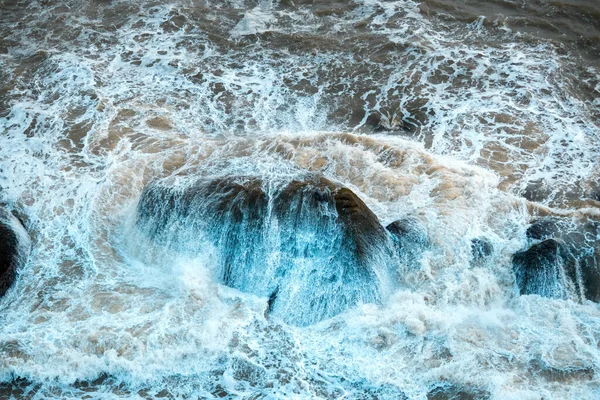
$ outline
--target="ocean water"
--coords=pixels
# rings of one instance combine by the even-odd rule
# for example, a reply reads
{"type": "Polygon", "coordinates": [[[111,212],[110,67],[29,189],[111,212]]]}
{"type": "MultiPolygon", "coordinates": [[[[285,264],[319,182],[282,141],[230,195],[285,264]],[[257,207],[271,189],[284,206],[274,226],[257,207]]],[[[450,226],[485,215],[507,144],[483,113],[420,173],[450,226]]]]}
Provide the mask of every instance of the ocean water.
{"type": "MultiPolygon", "coordinates": [[[[594,1],[465,0],[215,1],[182,0],[158,2],[126,0],[0,1],[0,202],[22,220],[31,238],[31,253],[10,290],[0,300],[0,398],[29,399],[202,399],[225,398],[266,399],[600,399],[600,305],[581,298],[557,299],[519,294],[512,268],[512,255],[527,248],[526,230],[532,220],[545,216],[563,216],[585,221],[600,220],[600,6],[594,1]],[[219,278],[218,250],[213,242],[179,224],[177,246],[163,245],[139,228],[139,206],[145,187],[159,181],[181,186],[198,178],[255,177],[269,187],[305,178],[314,173],[353,191],[385,225],[404,217],[416,218],[426,230],[428,245],[413,261],[378,262],[377,301],[353,304],[338,314],[296,325],[280,313],[269,314],[269,293],[223,285],[219,278]],[[483,237],[490,245],[490,256],[474,260],[471,243],[483,237]]],[[[279,247],[265,245],[260,257],[271,260],[279,247]]],[[[281,229],[270,224],[265,237],[281,229]]]]}

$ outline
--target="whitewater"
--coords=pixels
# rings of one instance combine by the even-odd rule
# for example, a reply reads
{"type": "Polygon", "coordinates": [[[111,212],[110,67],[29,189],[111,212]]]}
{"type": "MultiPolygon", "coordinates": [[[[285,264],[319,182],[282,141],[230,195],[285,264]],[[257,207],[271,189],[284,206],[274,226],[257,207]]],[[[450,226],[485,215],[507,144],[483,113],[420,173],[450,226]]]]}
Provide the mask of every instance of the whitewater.
{"type": "Polygon", "coordinates": [[[0,0],[0,212],[0,223],[11,227],[27,249],[11,286],[0,299],[0,398],[27,399],[234,399],[600,399],[600,308],[591,283],[600,267],[580,258],[571,277],[565,249],[577,240],[571,230],[585,229],[584,242],[593,258],[600,252],[600,10],[594,2],[494,1],[483,7],[475,2],[348,0],[325,2],[276,0],[56,1],[0,0]],[[530,228],[543,219],[558,222],[559,269],[537,286],[527,286],[519,272],[518,256],[545,239],[530,228]]]}

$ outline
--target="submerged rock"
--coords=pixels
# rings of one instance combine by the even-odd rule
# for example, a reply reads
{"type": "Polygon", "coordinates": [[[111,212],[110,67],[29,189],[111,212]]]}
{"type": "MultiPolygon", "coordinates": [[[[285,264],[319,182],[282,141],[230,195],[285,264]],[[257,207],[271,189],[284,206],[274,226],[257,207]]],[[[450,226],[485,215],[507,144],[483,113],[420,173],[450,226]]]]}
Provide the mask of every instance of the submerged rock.
{"type": "Polygon", "coordinates": [[[383,399],[406,400],[408,398],[400,388],[392,384],[371,384],[366,381],[352,382],[352,395],[350,398],[358,400],[379,400],[383,399]]]}
{"type": "Polygon", "coordinates": [[[150,185],[143,191],[138,207],[138,227],[157,242],[183,252],[197,254],[210,244],[217,250],[217,273],[221,282],[231,287],[268,298],[268,312],[296,325],[307,325],[335,315],[357,304],[379,302],[381,298],[380,283],[385,278],[390,252],[388,236],[376,217],[360,198],[350,190],[320,176],[312,176],[305,180],[281,183],[264,182],[257,178],[229,177],[198,181],[182,188],[174,187],[167,182],[157,182],[150,185]]]}
{"type": "Polygon", "coordinates": [[[491,398],[491,394],[487,391],[482,389],[469,386],[460,386],[444,382],[431,389],[427,395],[427,400],[483,400],[491,398]]]}
{"type": "Polygon", "coordinates": [[[398,112],[392,113],[382,113],[378,111],[371,111],[369,115],[366,120],[366,125],[370,126],[376,131],[397,131],[405,129],[404,123],[401,116],[398,112]]]}
{"type": "Polygon", "coordinates": [[[403,263],[410,267],[417,268],[418,264],[423,253],[430,245],[428,236],[425,227],[419,219],[412,217],[406,217],[389,224],[386,228],[391,235],[396,252],[403,263]]]}
{"type": "Polygon", "coordinates": [[[567,220],[563,218],[553,217],[546,217],[535,221],[529,226],[526,232],[527,239],[538,240],[542,240],[554,237],[562,236],[564,234],[577,228],[571,220],[567,220]]]}
{"type": "Polygon", "coordinates": [[[562,298],[588,299],[596,302],[600,302],[600,224],[596,221],[577,222],[569,218],[548,217],[533,222],[526,233],[529,240],[533,243],[528,250],[515,254],[513,258],[513,269],[519,289],[522,294],[536,294],[547,297],[562,298]]]}
{"type": "Polygon", "coordinates": [[[16,277],[17,269],[25,262],[29,252],[30,242],[25,230],[18,219],[4,209],[0,209],[0,296],[3,296],[14,281],[16,277]]]}
{"type": "Polygon", "coordinates": [[[473,262],[478,263],[482,262],[488,258],[492,255],[494,249],[492,243],[488,240],[484,238],[475,238],[471,240],[471,248],[472,258],[473,262]]]}

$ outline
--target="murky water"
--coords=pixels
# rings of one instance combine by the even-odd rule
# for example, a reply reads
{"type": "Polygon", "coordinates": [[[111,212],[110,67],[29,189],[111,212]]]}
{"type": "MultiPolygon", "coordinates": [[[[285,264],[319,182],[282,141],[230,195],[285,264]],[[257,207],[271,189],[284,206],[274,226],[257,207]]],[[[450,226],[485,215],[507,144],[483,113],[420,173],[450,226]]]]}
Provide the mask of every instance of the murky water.
{"type": "MultiPolygon", "coordinates": [[[[600,9],[595,1],[387,1],[365,0],[325,2],[299,1],[12,1],[0,0],[0,201],[22,219],[32,239],[32,252],[13,286],[0,301],[0,398],[269,398],[426,399],[458,398],[531,399],[600,398],[600,306],[582,298],[557,299],[519,294],[512,268],[512,255],[527,247],[526,227],[538,216],[559,215],[592,222],[600,219],[600,9]],[[266,192],[315,175],[352,190],[384,225],[405,217],[416,218],[426,229],[428,245],[414,260],[372,261],[379,290],[374,302],[356,301],[339,314],[297,324],[282,311],[273,313],[269,294],[280,277],[269,275],[269,286],[222,285],[218,244],[178,225],[177,245],[163,245],[139,228],[139,203],[145,187],[158,181],[180,186],[198,179],[209,181],[227,176],[260,179],[266,192]],[[490,245],[489,256],[474,259],[471,241],[483,239],[490,245]]],[[[266,265],[284,246],[265,240],[283,228],[270,224],[257,259],[266,265]]],[[[312,252],[314,229],[303,227],[304,242],[312,252]]]]}

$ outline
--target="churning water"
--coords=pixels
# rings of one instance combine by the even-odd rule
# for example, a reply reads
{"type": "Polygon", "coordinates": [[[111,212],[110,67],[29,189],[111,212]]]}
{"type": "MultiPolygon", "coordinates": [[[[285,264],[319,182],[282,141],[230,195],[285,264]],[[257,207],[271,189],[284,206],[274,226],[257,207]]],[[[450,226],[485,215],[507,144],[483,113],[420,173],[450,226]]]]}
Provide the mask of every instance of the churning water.
{"type": "MultiPolygon", "coordinates": [[[[560,262],[542,274],[556,290],[528,286],[512,259],[538,239],[527,228],[538,218],[552,216],[594,227],[600,215],[600,8],[594,0],[535,1],[411,0],[270,1],[0,0],[0,202],[22,220],[31,238],[31,253],[0,305],[0,398],[46,398],[443,399],[600,399],[600,308],[578,266],[572,278],[560,262]],[[398,243],[383,227],[397,221],[388,231],[404,234],[398,243]]],[[[593,252],[600,240],[592,227],[584,237],[593,252]]]]}

